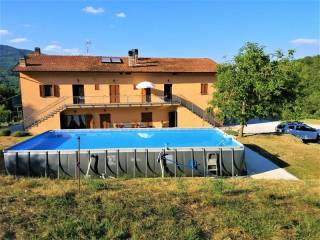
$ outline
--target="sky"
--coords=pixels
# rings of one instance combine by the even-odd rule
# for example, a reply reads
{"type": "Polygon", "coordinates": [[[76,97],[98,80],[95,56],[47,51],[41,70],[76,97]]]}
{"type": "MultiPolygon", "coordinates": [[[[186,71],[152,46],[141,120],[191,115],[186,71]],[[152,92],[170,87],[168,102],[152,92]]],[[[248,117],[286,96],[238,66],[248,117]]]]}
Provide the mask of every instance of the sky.
{"type": "Polygon", "coordinates": [[[126,56],[129,49],[139,48],[139,55],[146,57],[208,57],[220,62],[230,60],[247,41],[256,42],[266,47],[266,52],[270,53],[280,49],[284,51],[291,49],[296,49],[296,58],[313,55],[320,54],[320,0],[241,0],[173,1],[164,0],[126,1],[116,0],[112,1],[102,0],[98,1],[80,0],[38,0],[34,1],[22,0],[0,0],[0,44],[8,45],[19,48],[30,49],[40,47],[42,52],[49,54],[85,55],[88,46],[89,55],[116,56],[126,56]]]}

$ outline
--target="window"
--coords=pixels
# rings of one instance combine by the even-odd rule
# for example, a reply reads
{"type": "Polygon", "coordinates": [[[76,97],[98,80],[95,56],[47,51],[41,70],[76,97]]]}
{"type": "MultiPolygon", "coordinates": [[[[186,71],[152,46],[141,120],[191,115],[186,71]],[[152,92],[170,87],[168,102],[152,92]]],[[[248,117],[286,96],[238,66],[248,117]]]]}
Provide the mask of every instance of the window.
{"type": "Polygon", "coordinates": [[[152,122],[152,112],[142,112],[141,115],[141,122],[152,122]]]}
{"type": "Polygon", "coordinates": [[[294,129],[294,126],[290,125],[292,126],[289,126],[289,129],[294,129]]]}
{"type": "Polygon", "coordinates": [[[316,132],[316,129],[314,129],[310,127],[302,125],[299,126],[298,127],[297,125],[296,130],[303,131],[316,132]]]}
{"type": "Polygon", "coordinates": [[[133,84],[133,89],[136,90],[137,90],[136,85],[137,84],[133,84]]]}
{"type": "Polygon", "coordinates": [[[95,86],[95,90],[99,90],[100,89],[100,85],[96,83],[95,86]]]}
{"type": "Polygon", "coordinates": [[[53,96],[53,90],[52,85],[44,85],[44,96],[46,97],[53,96]]]}
{"type": "Polygon", "coordinates": [[[203,84],[202,82],[201,87],[201,94],[203,95],[207,95],[208,93],[208,84],[206,83],[203,84]]]}
{"type": "Polygon", "coordinates": [[[60,95],[60,89],[58,85],[41,85],[39,86],[40,88],[40,96],[43,97],[50,97],[54,96],[55,97],[59,97],[60,95]]]}

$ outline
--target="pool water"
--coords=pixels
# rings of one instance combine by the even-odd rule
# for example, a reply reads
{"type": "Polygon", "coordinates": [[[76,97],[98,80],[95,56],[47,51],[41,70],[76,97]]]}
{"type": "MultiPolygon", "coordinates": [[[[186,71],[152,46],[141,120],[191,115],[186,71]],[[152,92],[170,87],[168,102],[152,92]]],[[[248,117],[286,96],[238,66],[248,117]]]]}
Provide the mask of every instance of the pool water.
{"type": "Polygon", "coordinates": [[[166,147],[170,148],[197,147],[238,147],[242,145],[229,136],[223,133],[221,130],[212,128],[190,129],[184,129],[177,128],[173,129],[110,129],[106,130],[102,129],[70,130],[59,130],[49,131],[6,149],[6,151],[33,150],[73,150],[78,148],[78,137],[80,137],[80,145],[81,149],[105,149],[146,148],[162,148],[166,147]]]}

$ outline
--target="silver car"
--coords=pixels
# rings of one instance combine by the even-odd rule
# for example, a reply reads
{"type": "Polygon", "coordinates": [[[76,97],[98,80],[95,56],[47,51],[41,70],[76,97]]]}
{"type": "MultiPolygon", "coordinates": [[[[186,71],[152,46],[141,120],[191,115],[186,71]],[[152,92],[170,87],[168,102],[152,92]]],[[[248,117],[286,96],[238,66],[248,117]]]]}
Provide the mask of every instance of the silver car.
{"type": "Polygon", "coordinates": [[[303,141],[314,140],[318,140],[319,138],[319,133],[316,129],[309,126],[301,122],[286,122],[288,123],[283,123],[279,124],[276,128],[276,132],[285,133],[293,135],[299,138],[303,141]]]}

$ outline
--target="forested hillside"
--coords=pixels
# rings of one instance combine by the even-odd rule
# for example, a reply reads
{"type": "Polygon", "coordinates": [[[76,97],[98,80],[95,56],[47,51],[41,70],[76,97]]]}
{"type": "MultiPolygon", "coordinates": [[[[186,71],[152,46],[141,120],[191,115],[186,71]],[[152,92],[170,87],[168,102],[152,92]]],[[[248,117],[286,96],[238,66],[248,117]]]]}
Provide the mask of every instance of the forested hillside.
{"type": "MultiPolygon", "coordinates": [[[[32,52],[33,51],[23,49],[19,49],[5,45],[0,45],[0,88],[9,88],[10,90],[14,90],[15,94],[19,92],[18,81],[17,73],[14,73],[10,70],[16,65],[20,58],[32,52]]],[[[1,95],[0,98],[1,100],[1,95]]]]}

